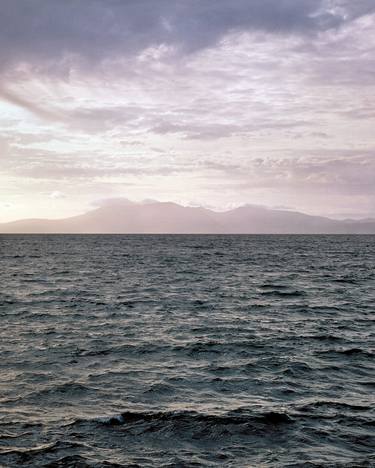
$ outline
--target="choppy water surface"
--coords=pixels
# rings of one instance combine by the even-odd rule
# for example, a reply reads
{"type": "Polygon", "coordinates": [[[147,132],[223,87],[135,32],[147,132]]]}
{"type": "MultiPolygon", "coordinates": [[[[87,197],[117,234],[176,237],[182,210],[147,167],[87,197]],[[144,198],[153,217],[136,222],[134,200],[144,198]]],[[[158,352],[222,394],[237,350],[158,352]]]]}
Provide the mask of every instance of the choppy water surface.
{"type": "Polygon", "coordinates": [[[1,319],[0,402],[0,466],[25,466],[76,467],[158,466],[298,467],[303,466],[375,466],[374,409],[374,370],[375,237],[367,236],[0,236],[0,315],[1,319]]]}

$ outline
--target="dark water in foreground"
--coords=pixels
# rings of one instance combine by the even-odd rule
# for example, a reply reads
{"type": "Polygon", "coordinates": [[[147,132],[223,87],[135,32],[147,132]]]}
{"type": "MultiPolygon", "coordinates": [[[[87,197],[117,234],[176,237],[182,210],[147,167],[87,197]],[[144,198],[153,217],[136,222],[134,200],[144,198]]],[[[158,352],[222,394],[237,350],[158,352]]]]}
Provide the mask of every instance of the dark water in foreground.
{"type": "Polygon", "coordinates": [[[232,467],[375,466],[374,373],[375,236],[0,236],[0,347],[0,466],[98,467],[119,466],[159,467],[222,466],[232,467]]]}

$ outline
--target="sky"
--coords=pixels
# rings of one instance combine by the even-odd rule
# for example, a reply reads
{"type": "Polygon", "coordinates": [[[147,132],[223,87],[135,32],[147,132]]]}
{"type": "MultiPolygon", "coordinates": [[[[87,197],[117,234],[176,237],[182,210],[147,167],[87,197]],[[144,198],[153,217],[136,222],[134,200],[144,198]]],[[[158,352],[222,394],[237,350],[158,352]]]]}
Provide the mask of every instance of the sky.
{"type": "Polygon", "coordinates": [[[128,198],[137,201],[153,199],[222,210],[245,204],[254,204],[340,218],[375,217],[375,0],[0,0],[0,222],[32,217],[59,218],[86,212],[107,199],[128,198]]]}

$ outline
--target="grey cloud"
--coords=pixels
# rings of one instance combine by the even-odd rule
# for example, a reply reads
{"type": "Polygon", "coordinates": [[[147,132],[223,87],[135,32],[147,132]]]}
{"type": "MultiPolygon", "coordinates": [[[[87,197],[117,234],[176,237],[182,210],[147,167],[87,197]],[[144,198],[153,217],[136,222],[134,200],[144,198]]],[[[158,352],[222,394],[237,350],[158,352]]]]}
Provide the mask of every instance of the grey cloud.
{"type": "Polygon", "coordinates": [[[292,129],[300,127],[311,126],[310,122],[297,120],[293,121],[287,118],[283,119],[262,118],[254,122],[245,122],[240,124],[220,123],[206,123],[198,121],[194,123],[174,122],[162,121],[150,129],[153,133],[162,135],[173,134],[178,134],[182,135],[184,139],[197,140],[214,140],[222,138],[228,138],[234,136],[244,136],[268,130],[279,130],[292,129]]]}
{"type": "Polygon", "coordinates": [[[7,101],[17,106],[26,110],[40,118],[44,120],[58,120],[60,117],[59,112],[54,110],[46,109],[38,105],[34,102],[2,87],[0,87],[0,99],[7,101]]]}
{"type": "Polygon", "coordinates": [[[149,129],[154,133],[162,135],[171,134],[181,134],[184,138],[191,139],[197,139],[201,140],[210,139],[214,139],[233,136],[235,134],[237,134],[243,130],[240,125],[228,124],[199,124],[201,123],[193,124],[184,124],[167,122],[163,121],[149,129]]]}
{"type": "Polygon", "coordinates": [[[124,124],[136,121],[142,115],[148,110],[140,106],[118,106],[96,107],[82,107],[71,109],[64,108],[51,105],[47,107],[40,103],[39,99],[31,96],[25,97],[1,86],[0,89],[0,98],[9,102],[29,112],[42,120],[50,122],[62,123],[72,129],[79,129],[91,133],[102,132],[124,124]]]}
{"type": "Polygon", "coordinates": [[[296,149],[287,157],[251,157],[247,161],[242,157],[229,161],[211,156],[197,155],[193,158],[181,155],[177,158],[157,157],[151,154],[136,158],[104,157],[100,152],[90,155],[65,153],[9,146],[4,148],[2,156],[1,173],[9,175],[34,179],[67,180],[109,177],[111,178],[133,176],[164,176],[199,173],[201,178],[206,180],[229,181],[238,187],[245,187],[277,188],[287,190],[318,192],[323,190],[329,193],[375,196],[375,185],[373,181],[375,172],[375,150],[360,151],[356,150],[312,150],[301,152],[298,157],[296,149]]]}
{"type": "Polygon", "coordinates": [[[150,46],[166,45],[191,52],[214,44],[229,32],[258,30],[275,33],[299,33],[307,34],[338,27],[343,23],[375,9],[369,1],[344,2],[339,0],[213,0],[157,0],[94,0],[82,2],[71,0],[2,0],[0,20],[0,47],[1,67],[6,70],[23,63],[31,65],[34,69],[49,72],[67,73],[74,62],[89,65],[136,54],[150,46]],[[341,8],[329,8],[333,5],[341,8]]]}
{"type": "Polygon", "coordinates": [[[38,165],[37,164],[26,167],[20,167],[14,168],[13,173],[18,176],[27,177],[35,179],[42,179],[59,180],[63,179],[70,180],[77,179],[82,180],[86,180],[104,177],[111,177],[115,178],[119,177],[136,176],[164,176],[173,175],[179,173],[193,172],[195,168],[186,166],[170,166],[163,165],[152,167],[138,167],[121,165],[117,166],[99,166],[69,165],[64,165],[44,162],[46,163],[38,165]]]}
{"type": "Polygon", "coordinates": [[[21,148],[11,148],[2,161],[0,169],[0,174],[38,180],[72,181],[73,180],[88,181],[92,179],[107,178],[114,178],[132,176],[166,176],[181,173],[190,173],[196,170],[194,163],[183,161],[174,163],[158,160],[152,161],[148,158],[126,160],[106,157],[104,163],[102,154],[95,154],[91,155],[81,154],[60,153],[53,151],[34,150],[21,148]]]}
{"type": "Polygon", "coordinates": [[[341,8],[341,13],[350,17],[351,18],[356,18],[374,12],[375,6],[373,0],[337,0],[332,2],[333,5],[336,5],[336,8],[341,8]]]}
{"type": "Polygon", "coordinates": [[[248,187],[256,187],[275,188],[316,193],[323,191],[327,193],[333,193],[345,195],[362,195],[375,197],[375,186],[374,182],[375,166],[374,151],[361,154],[347,151],[343,159],[344,152],[337,151],[337,155],[327,155],[318,157],[314,156],[297,158],[258,158],[240,166],[228,165],[216,165],[215,169],[222,172],[229,180],[237,180],[237,186],[248,187]]]}

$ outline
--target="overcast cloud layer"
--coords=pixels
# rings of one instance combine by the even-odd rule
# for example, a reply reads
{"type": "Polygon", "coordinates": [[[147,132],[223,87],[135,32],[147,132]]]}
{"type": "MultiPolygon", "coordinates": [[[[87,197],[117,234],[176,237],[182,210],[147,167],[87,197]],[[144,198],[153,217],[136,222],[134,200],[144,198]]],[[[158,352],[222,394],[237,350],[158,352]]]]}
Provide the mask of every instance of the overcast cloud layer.
{"type": "Polygon", "coordinates": [[[132,0],[0,0],[0,221],[29,217],[61,217],[85,211],[99,199],[125,197],[138,200],[149,198],[222,208],[248,203],[287,207],[310,213],[342,217],[375,217],[375,98],[375,2],[370,0],[132,0]]]}

